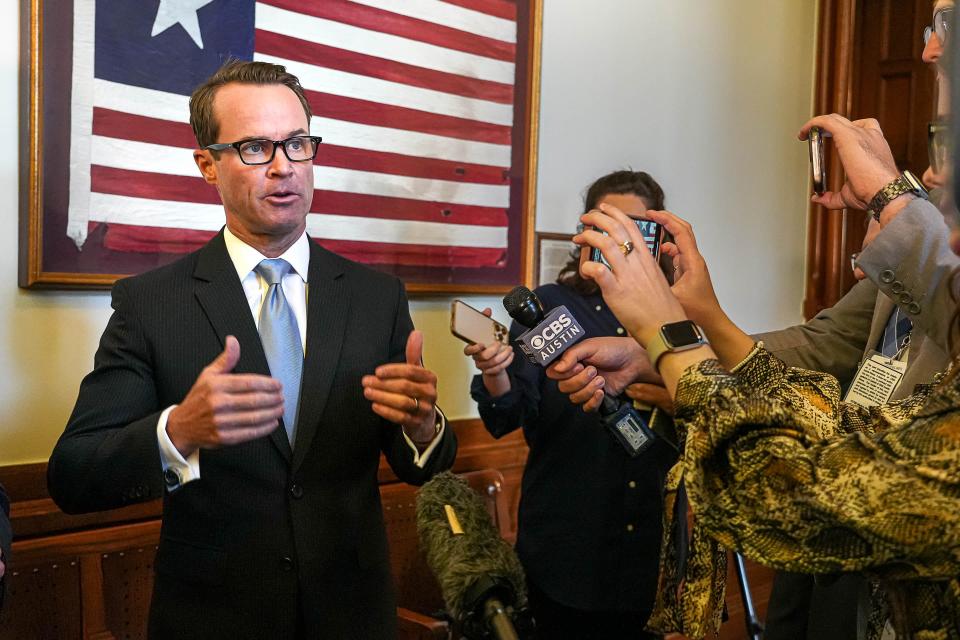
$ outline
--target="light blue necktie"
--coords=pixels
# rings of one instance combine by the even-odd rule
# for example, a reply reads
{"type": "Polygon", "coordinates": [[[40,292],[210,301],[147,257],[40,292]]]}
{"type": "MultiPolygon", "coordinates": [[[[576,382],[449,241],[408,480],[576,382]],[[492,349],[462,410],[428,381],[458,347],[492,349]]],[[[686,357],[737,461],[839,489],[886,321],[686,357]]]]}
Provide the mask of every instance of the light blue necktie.
{"type": "Polygon", "coordinates": [[[281,284],[283,277],[291,270],[291,265],[283,259],[265,259],[254,269],[269,285],[259,316],[259,332],[272,377],[280,381],[283,387],[284,409],[283,419],[288,438],[292,446],[295,441],[295,432],[304,357],[298,324],[294,312],[287,302],[281,284]]]}

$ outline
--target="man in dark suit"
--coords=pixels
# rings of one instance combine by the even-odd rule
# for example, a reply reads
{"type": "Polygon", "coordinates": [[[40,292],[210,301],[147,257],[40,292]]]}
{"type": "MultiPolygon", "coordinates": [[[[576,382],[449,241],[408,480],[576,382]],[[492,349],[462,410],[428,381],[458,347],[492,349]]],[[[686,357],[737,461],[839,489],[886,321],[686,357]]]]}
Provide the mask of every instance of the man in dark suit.
{"type": "Polygon", "coordinates": [[[94,371],[83,380],[74,412],[51,457],[48,478],[51,495],[67,513],[104,509],[163,496],[164,513],[149,624],[150,638],[389,638],[395,635],[395,609],[377,478],[381,450],[400,479],[417,484],[452,464],[457,444],[435,407],[437,378],[421,365],[422,337],[413,328],[402,283],[334,255],[309,240],[304,229],[313,194],[313,162],[319,138],[309,138],[310,110],[298,80],[276,64],[233,61],[221,68],[191,97],[191,120],[199,145],[193,156],[205,180],[218,188],[226,214],[226,228],[202,249],[168,266],[116,283],[113,292],[113,313],[97,352],[94,371]]]}

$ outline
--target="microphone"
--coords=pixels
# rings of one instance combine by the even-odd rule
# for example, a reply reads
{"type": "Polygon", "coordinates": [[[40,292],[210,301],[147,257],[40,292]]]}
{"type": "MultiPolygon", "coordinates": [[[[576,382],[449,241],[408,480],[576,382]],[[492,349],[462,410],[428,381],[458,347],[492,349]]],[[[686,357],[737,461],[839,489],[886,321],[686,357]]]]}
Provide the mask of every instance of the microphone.
{"type": "MultiPolygon", "coordinates": [[[[503,299],[504,308],[515,321],[526,327],[533,327],[516,338],[515,342],[531,363],[545,367],[561,356],[564,351],[585,336],[585,332],[567,308],[561,304],[545,315],[542,303],[533,291],[523,286],[516,286],[503,299]]],[[[630,402],[620,400],[605,394],[600,408],[601,420],[631,457],[637,457],[652,445],[657,437],[630,402]]]]}
{"type": "Polygon", "coordinates": [[[519,286],[511,290],[503,299],[503,305],[511,317],[529,330],[520,335],[515,341],[530,362],[545,367],[555,360],[570,346],[585,337],[585,332],[567,308],[561,305],[555,308],[545,315],[541,300],[527,287],[519,286]]]}
{"type": "Polygon", "coordinates": [[[418,535],[428,563],[438,580],[447,610],[461,625],[464,637],[473,640],[514,640],[532,636],[533,622],[527,606],[525,579],[522,567],[512,548],[499,534],[481,497],[462,479],[449,472],[442,472],[418,489],[416,511],[418,535]]]}

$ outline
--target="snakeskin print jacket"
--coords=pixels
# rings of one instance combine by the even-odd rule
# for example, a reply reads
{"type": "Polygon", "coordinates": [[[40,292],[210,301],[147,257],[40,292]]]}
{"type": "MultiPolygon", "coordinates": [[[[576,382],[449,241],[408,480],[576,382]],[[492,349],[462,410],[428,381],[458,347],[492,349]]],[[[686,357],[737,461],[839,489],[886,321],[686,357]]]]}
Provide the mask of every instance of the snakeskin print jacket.
{"type": "Polygon", "coordinates": [[[710,359],[687,371],[680,381],[675,401],[677,426],[685,432],[685,455],[671,473],[665,512],[665,540],[656,608],[648,626],[655,631],[679,631],[699,639],[719,629],[726,575],[727,548],[775,569],[809,573],[866,572],[877,585],[870,635],[875,637],[889,616],[900,638],[960,640],[960,376],[939,385],[918,386],[915,394],[901,401],[869,409],[841,402],[838,382],[829,375],[789,367],[759,346],[731,373],[710,359]],[[695,516],[687,562],[678,562],[672,506],[682,477],[695,516]]]}

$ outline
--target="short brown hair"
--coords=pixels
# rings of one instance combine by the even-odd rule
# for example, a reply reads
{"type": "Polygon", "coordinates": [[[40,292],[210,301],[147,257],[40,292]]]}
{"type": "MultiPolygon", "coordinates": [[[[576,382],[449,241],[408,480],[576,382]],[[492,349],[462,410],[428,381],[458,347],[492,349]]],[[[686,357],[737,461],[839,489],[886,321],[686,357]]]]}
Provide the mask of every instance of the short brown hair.
{"type": "Polygon", "coordinates": [[[213,116],[213,103],[217,90],[226,84],[235,83],[261,85],[279,84],[288,87],[300,100],[309,124],[312,114],[310,107],[298,78],[292,74],[287,72],[284,66],[265,62],[231,59],[226,62],[209,78],[192,93],[189,104],[190,108],[190,122],[199,147],[203,147],[215,143],[219,132],[219,124],[213,116]]]}

